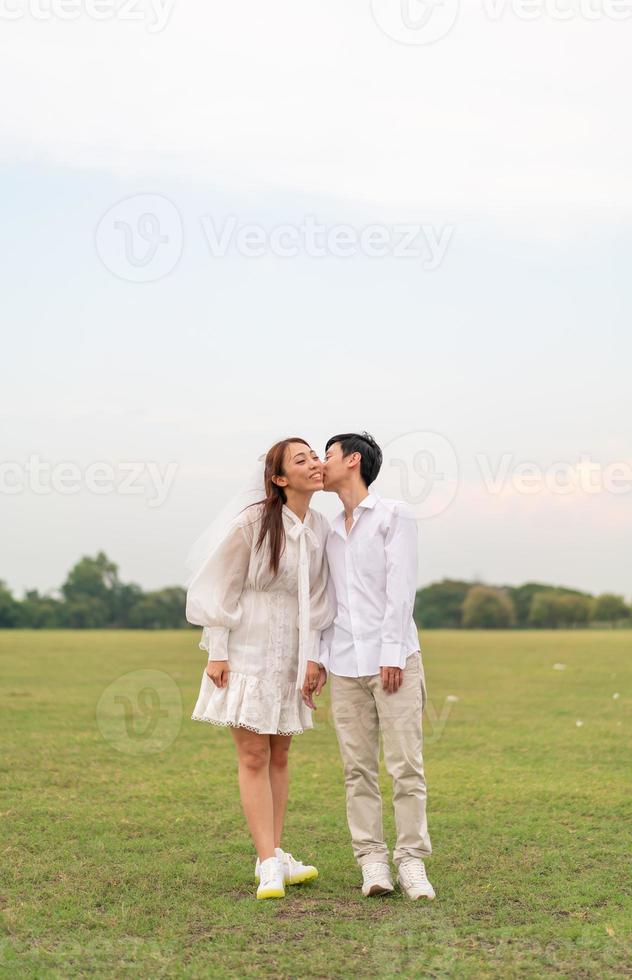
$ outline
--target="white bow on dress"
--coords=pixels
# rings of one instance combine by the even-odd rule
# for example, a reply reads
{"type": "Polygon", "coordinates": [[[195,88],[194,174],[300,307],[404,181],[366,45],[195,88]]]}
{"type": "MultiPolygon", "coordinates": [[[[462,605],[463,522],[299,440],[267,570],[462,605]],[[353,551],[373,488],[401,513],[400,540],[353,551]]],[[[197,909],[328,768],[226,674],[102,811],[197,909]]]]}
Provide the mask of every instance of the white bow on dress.
{"type": "Polygon", "coordinates": [[[301,522],[297,516],[285,505],[287,512],[293,520],[292,526],[287,532],[290,538],[299,542],[298,599],[299,623],[299,654],[296,687],[299,691],[303,687],[309,654],[308,644],[310,629],[310,587],[308,549],[319,549],[320,543],[317,534],[306,524],[301,522]]]}

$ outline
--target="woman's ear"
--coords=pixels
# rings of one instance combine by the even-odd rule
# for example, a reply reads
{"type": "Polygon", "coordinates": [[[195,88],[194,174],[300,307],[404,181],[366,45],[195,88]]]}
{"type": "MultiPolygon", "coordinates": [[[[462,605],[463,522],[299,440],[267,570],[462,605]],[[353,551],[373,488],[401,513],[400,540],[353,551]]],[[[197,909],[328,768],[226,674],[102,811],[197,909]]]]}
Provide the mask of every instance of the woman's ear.
{"type": "Polygon", "coordinates": [[[288,482],[286,476],[271,476],[271,482],[280,487],[286,487],[288,482]]]}

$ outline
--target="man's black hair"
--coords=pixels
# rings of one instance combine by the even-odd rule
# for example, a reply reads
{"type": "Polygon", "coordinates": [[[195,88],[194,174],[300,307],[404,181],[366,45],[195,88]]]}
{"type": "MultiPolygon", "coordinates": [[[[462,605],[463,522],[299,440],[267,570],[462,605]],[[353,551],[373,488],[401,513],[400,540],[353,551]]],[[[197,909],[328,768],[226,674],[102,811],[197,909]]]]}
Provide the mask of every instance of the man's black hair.
{"type": "Polygon", "coordinates": [[[383,456],[381,449],[373,437],[366,431],[361,434],[353,433],[346,433],[333,436],[326,442],[325,453],[333,443],[340,443],[343,457],[347,457],[354,452],[359,452],[361,456],[360,470],[362,479],[367,487],[377,478],[382,464],[383,456]]]}

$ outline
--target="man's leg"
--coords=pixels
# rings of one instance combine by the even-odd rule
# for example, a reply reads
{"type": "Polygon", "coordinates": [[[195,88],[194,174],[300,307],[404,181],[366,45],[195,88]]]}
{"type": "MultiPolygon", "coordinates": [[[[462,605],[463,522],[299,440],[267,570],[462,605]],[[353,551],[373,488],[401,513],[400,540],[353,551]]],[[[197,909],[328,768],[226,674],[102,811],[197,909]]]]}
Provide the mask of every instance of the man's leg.
{"type": "Polygon", "coordinates": [[[345,677],[331,674],[331,707],[343,764],[346,793],[347,818],[352,839],[353,853],[360,866],[374,862],[388,862],[388,850],[383,838],[382,817],[382,802],[379,787],[379,725],[375,700],[366,678],[345,677]]]}
{"type": "Polygon", "coordinates": [[[393,782],[393,800],[397,833],[397,841],[393,856],[396,867],[405,858],[424,858],[430,855],[432,850],[427,826],[426,811],[426,785],[423,767],[422,750],[422,712],[426,699],[425,679],[420,651],[408,656],[404,671],[402,684],[397,692],[390,694],[383,690],[379,675],[371,679],[371,685],[374,690],[384,748],[385,765],[393,782]]]}

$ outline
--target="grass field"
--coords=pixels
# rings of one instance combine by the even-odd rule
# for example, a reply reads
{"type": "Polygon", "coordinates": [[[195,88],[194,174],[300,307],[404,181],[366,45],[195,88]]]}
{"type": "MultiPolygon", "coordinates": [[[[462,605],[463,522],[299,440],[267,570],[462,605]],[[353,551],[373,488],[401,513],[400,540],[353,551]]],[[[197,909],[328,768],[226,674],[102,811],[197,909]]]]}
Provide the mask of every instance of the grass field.
{"type": "MultiPolygon", "coordinates": [[[[197,632],[1,631],[0,635],[3,811],[1,977],[397,977],[632,977],[631,767],[632,633],[624,631],[532,632],[425,631],[422,637],[429,701],[424,722],[430,829],[435,854],[426,864],[438,896],[434,904],[409,903],[399,893],[384,899],[363,899],[348,839],[340,761],[325,695],[316,716],[316,729],[294,739],[286,849],[320,866],[316,883],[290,889],[284,901],[254,901],[253,854],[240,809],[232,741],[227,730],[190,720],[204,664],[197,632]]],[[[389,788],[384,778],[386,838],[393,843],[389,788]]]]}

